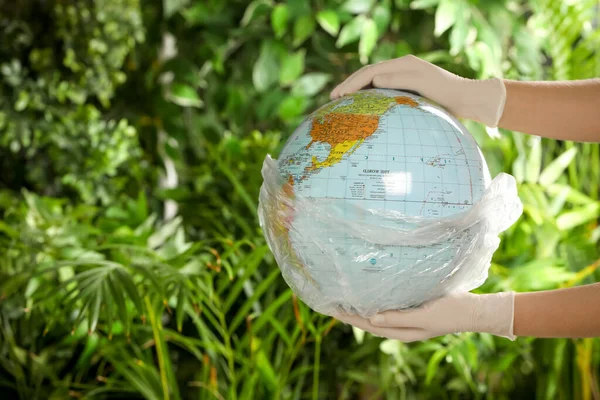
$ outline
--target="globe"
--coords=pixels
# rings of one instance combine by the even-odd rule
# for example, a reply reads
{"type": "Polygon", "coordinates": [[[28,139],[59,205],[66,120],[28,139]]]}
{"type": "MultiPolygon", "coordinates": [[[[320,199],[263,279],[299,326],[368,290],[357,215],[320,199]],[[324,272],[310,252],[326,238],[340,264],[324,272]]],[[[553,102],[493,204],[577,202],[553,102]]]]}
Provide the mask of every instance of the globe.
{"type": "Polygon", "coordinates": [[[459,284],[454,283],[458,278],[463,289],[471,289],[483,282],[489,263],[473,277],[463,271],[478,232],[473,225],[461,227],[461,216],[482,198],[491,181],[486,162],[474,138],[458,120],[437,104],[415,94],[394,90],[371,89],[359,91],[331,102],[316,110],[301,123],[286,142],[277,161],[272,160],[272,168],[280,180],[281,192],[263,192],[261,223],[286,281],[296,294],[313,309],[331,315],[337,310],[368,316],[383,310],[413,307],[440,296],[459,284]],[[427,235],[417,233],[421,224],[428,224],[427,235]],[[269,196],[280,196],[278,207],[269,196]],[[439,230],[435,221],[443,221],[439,230]],[[272,208],[263,206],[271,200],[272,208]]]}

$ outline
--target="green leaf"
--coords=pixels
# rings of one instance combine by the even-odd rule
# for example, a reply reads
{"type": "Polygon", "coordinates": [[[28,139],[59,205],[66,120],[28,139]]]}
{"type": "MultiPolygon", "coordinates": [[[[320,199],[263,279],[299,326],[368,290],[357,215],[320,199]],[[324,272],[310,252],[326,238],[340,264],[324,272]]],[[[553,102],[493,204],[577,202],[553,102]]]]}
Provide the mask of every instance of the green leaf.
{"type": "Polygon", "coordinates": [[[381,37],[387,31],[391,18],[390,11],[388,7],[381,5],[377,5],[374,10],[372,17],[375,22],[377,29],[378,37],[381,37]]]}
{"type": "Polygon", "coordinates": [[[107,284],[112,298],[115,302],[120,320],[121,323],[125,325],[125,332],[128,337],[130,332],[131,322],[129,316],[128,311],[123,292],[120,287],[121,283],[115,283],[115,277],[112,273],[107,276],[107,284]]]}
{"type": "Polygon", "coordinates": [[[355,14],[360,14],[367,13],[373,5],[374,0],[348,0],[342,5],[341,10],[349,12],[355,14]]]}
{"type": "Polygon", "coordinates": [[[574,159],[577,152],[577,147],[573,147],[566,151],[554,160],[544,169],[540,175],[539,179],[539,183],[544,186],[555,183],[556,181],[574,159]]]}
{"type": "Polygon", "coordinates": [[[316,17],[319,24],[326,32],[335,37],[339,33],[340,23],[339,18],[336,12],[332,10],[323,10],[318,13],[316,17]]]}
{"type": "MultiPolygon", "coordinates": [[[[523,136],[513,131],[513,139],[518,152],[518,156],[515,160],[512,165],[512,172],[515,178],[518,183],[522,183],[525,179],[525,166],[527,159],[525,153],[525,147],[523,143],[523,136]]],[[[468,54],[469,49],[467,49],[468,54]]]]}
{"type": "Polygon", "coordinates": [[[115,275],[119,275],[119,279],[115,279],[115,281],[120,283],[122,289],[124,289],[124,292],[128,294],[129,297],[132,301],[140,314],[144,315],[144,309],[140,295],[138,289],[129,273],[122,269],[118,268],[114,270],[115,275]]]}
{"type": "Polygon", "coordinates": [[[435,25],[434,34],[437,38],[445,32],[451,27],[453,26],[456,21],[458,6],[456,0],[441,0],[440,4],[436,10],[435,17],[435,25]]]}
{"type": "Polygon", "coordinates": [[[182,330],[183,319],[185,314],[184,311],[184,306],[186,302],[185,291],[185,287],[183,283],[179,285],[176,303],[176,324],[178,332],[181,332],[182,330]]]}
{"type": "Polygon", "coordinates": [[[370,63],[376,63],[388,60],[396,57],[395,56],[396,44],[389,41],[383,41],[377,45],[374,50],[370,57],[370,63]]]}
{"type": "Polygon", "coordinates": [[[18,231],[11,227],[11,226],[0,220],[0,232],[2,232],[6,234],[11,237],[15,238],[18,237],[19,233],[18,231]]]}
{"type": "Polygon", "coordinates": [[[316,25],[314,18],[310,15],[304,15],[297,19],[294,25],[294,35],[293,46],[297,47],[303,43],[306,39],[312,35],[315,29],[316,25]]]}
{"type": "Polygon", "coordinates": [[[278,4],[273,10],[271,17],[271,24],[276,38],[281,38],[285,33],[287,29],[287,25],[289,18],[289,8],[284,4],[278,4]]]}
{"type": "Polygon", "coordinates": [[[165,18],[169,18],[189,3],[189,0],[163,0],[163,14],[165,18]]]}
{"type": "Polygon", "coordinates": [[[527,159],[525,167],[525,181],[532,183],[537,182],[539,177],[541,165],[542,158],[541,145],[541,138],[537,136],[532,136],[529,141],[530,149],[527,159]]]}
{"type": "Polygon", "coordinates": [[[541,259],[532,261],[522,266],[516,267],[511,270],[508,280],[511,289],[518,291],[531,291],[552,289],[560,284],[573,278],[575,274],[567,270],[562,266],[558,266],[556,260],[550,259],[541,259]]]}
{"type": "Polygon", "coordinates": [[[259,17],[266,14],[270,8],[269,1],[265,0],[253,0],[248,6],[245,11],[240,24],[243,27],[247,26],[250,22],[259,17]]]}
{"type": "Polygon", "coordinates": [[[19,94],[18,100],[15,102],[14,109],[19,112],[25,110],[27,107],[29,103],[30,99],[29,94],[25,91],[21,91],[19,94]]]}
{"type": "Polygon", "coordinates": [[[93,295],[91,296],[94,300],[92,305],[93,307],[90,314],[88,314],[88,332],[90,333],[95,332],[98,321],[100,312],[100,308],[102,304],[102,290],[103,282],[99,282],[98,285],[99,287],[93,295]]]}
{"type": "Polygon", "coordinates": [[[241,292],[246,281],[250,279],[258,267],[269,250],[267,245],[259,247],[244,259],[240,261],[240,265],[243,266],[243,275],[237,277],[234,286],[228,285],[227,288],[227,297],[223,304],[222,308],[223,312],[227,312],[238,298],[240,293],[241,292]]]}
{"type": "Polygon", "coordinates": [[[240,196],[248,208],[248,210],[252,215],[256,216],[257,210],[256,212],[257,207],[256,203],[254,199],[248,192],[248,191],[242,183],[232,168],[219,157],[216,154],[213,158],[215,163],[221,172],[226,176],[233,186],[236,194],[240,196]]]}
{"type": "Polygon", "coordinates": [[[174,103],[183,107],[194,107],[198,108],[203,105],[202,101],[198,95],[197,91],[192,87],[187,85],[178,83],[174,83],[171,87],[169,92],[167,96],[168,100],[174,103]]]}
{"type": "Polygon", "coordinates": [[[258,92],[263,92],[276,82],[279,74],[279,68],[278,55],[274,43],[270,41],[267,41],[262,44],[259,56],[253,68],[253,73],[252,77],[254,85],[258,92]]]}
{"type": "Polygon", "coordinates": [[[380,351],[386,354],[394,356],[398,355],[400,350],[400,345],[401,347],[402,343],[396,340],[392,340],[388,339],[383,341],[380,344],[380,351]]]}
{"type": "Polygon", "coordinates": [[[336,47],[340,48],[346,45],[354,42],[359,39],[361,35],[361,31],[366,20],[366,17],[362,15],[358,15],[344,26],[341,31],[336,42],[336,47]]]}
{"type": "Polygon", "coordinates": [[[275,390],[278,385],[278,381],[277,376],[271,363],[262,348],[268,346],[263,344],[259,338],[255,337],[252,340],[252,344],[250,350],[253,353],[255,353],[256,359],[256,366],[261,374],[266,384],[271,391],[275,390]]]}
{"type": "Polygon", "coordinates": [[[449,37],[450,47],[450,54],[454,56],[459,54],[460,51],[466,47],[470,29],[470,8],[462,0],[458,4],[458,8],[456,12],[456,21],[449,37]]]}
{"type": "Polygon", "coordinates": [[[447,353],[447,348],[441,348],[436,351],[431,356],[427,365],[427,369],[425,383],[427,385],[431,384],[432,381],[438,371],[438,367],[441,361],[443,360],[447,353]]]}
{"type": "Polygon", "coordinates": [[[77,362],[76,366],[79,368],[83,368],[90,364],[88,364],[94,355],[97,354],[98,349],[98,345],[100,341],[98,334],[90,334],[87,338],[85,346],[82,353],[77,362]]]}
{"type": "Polygon", "coordinates": [[[413,53],[412,47],[405,41],[399,40],[395,45],[395,57],[400,57],[413,53]]]}
{"type": "Polygon", "coordinates": [[[517,358],[519,356],[518,353],[506,353],[508,354],[504,354],[499,358],[494,360],[493,364],[494,366],[494,370],[499,372],[503,372],[513,365],[514,362],[517,358]]]}
{"type": "Polygon", "coordinates": [[[291,92],[293,96],[302,96],[311,97],[315,95],[320,92],[331,79],[331,75],[324,73],[314,72],[316,73],[308,73],[301,77],[293,84],[291,92]]]}
{"type": "Polygon", "coordinates": [[[293,340],[291,336],[292,332],[288,333],[284,327],[286,321],[284,320],[273,317],[273,315],[269,315],[265,320],[270,324],[269,327],[277,332],[279,336],[286,344],[290,349],[293,345],[293,340]]]}
{"type": "Polygon", "coordinates": [[[440,0],[416,0],[412,2],[411,1],[410,8],[413,9],[422,9],[434,7],[440,3],[440,0]]]}
{"type": "Polygon", "coordinates": [[[552,184],[544,187],[547,192],[552,195],[556,196],[560,195],[564,192],[567,192],[566,197],[567,201],[574,204],[580,205],[593,203],[594,199],[575,189],[567,185],[559,184],[552,184]]]}
{"type": "Polygon", "coordinates": [[[473,376],[472,378],[471,368],[468,364],[460,346],[457,345],[452,347],[449,352],[449,354],[452,359],[452,364],[454,368],[463,378],[463,382],[469,385],[474,390],[473,376]]]}
{"type": "Polygon", "coordinates": [[[279,78],[279,82],[284,86],[290,85],[292,83],[301,75],[304,70],[305,64],[305,58],[306,50],[302,49],[295,53],[287,54],[283,61],[281,66],[279,78]]]}
{"type": "Polygon", "coordinates": [[[600,203],[594,203],[576,209],[571,211],[565,212],[558,216],[556,223],[559,229],[564,230],[568,230],[588,222],[594,221],[600,217],[600,203]]]}
{"type": "Polygon", "coordinates": [[[356,343],[360,345],[363,343],[364,339],[365,331],[362,330],[354,326],[352,326],[352,330],[356,343]]]}
{"type": "Polygon", "coordinates": [[[154,340],[156,355],[158,363],[161,383],[163,396],[163,399],[167,400],[174,399],[181,399],[173,371],[173,367],[164,336],[163,327],[160,318],[161,313],[156,311],[148,296],[145,296],[144,299],[149,318],[154,340]]]}
{"type": "Polygon", "coordinates": [[[268,306],[253,323],[252,329],[255,334],[261,330],[267,323],[271,323],[277,320],[273,316],[283,307],[290,304],[289,303],[294,293],[290,290],[286,290],[275,300],[270,302],[268,306]]]}
{"type": "Polygon", "coordinates": [[[543,68],[543,64],[542,53],[540,49],[540,40],[535,33],[530,31],[525,25],[521,27],[517,26],[516,31],[513,35],[514,45],[514,51],[509,53],[512,61],[524,76],[533,78],[534,79],[541,79],[543,68]]]}
{"type": "Polygon", "coordinates": [[[289,96],[282,102],[278,110],[278,114],[280,118],[284,120],[288,120],[293,118],[302,114],[306,108],[307,104],[307,99],[303,96],[289,96]]]}
{"type": "Polygon", "coordinates": [[[186,22],[188,26],[194,26],[206,23],[208,21],[212,18],[212,14],[210,7],[200,2],[196,2],[194,5],[188,8],[184,9],[181,13],[186,22]]]}
{"type": "Polygon", "coordinates": [[[375,23],[372,19],[367,19],[363,25],[359,45],[359,50],[360,60],[362,64],[367,64],[369,56],[373,50],[377,41],[377,27],[375,23]]]}
{"type": "Polygon", "coordinates": [[[562,190],[552,199],[549,206],[548,213],[550,216],[554,217],[560,213],[564,207],[564,206],[567,201],[568,196],[569,192],[568,190],[562,190]]]}
{"type": "Polygon", "coordinates": [[[164,224],[148,238],[147,244],[150,249],[155,249],[162,245],[171,237],[175,234],[177,230],[180,226],[182,221],[182,217],[176,217],[164,224]]]}
{"type": "Polygon", "coordinates": [[[112,338],[113,332],[113,328],[115,325],[113,319],[113,299],[110,293],[109,284],[109,278],[110,274],[108,274],[106,278],[102,283],[102,291],[104,298],[104,310],[106,317],[106,330],[108,334],[109,339],[112,338]]]}
{"type": "Polygon", "coordinates": [[[164,400],[159,377],[158,372],[154,366],[149,364],[144,363],[140,360],[136,360],[135,356],[126,352],[115,352],[106,354],[117,372],[123,375],[128,382],[147,400],[164,400]]]}
{"type": "Polygon", "coordinates": [[[278,269],[273,269],[269,275],[263,279],[260,283],[254,290],[251,297],[247,298],[241,306],[236,309],[236,313],[229,326],[230,332],[234,332],[243,321],[250,311],[253,306],[268,289],[274,285],[275,280],[279,278],[281,273],[278,269]]]}
{"type": "Polygon", "coordinates": [[[590,243],[596,243],[600,241],[600,226],[597,226],[592,232],[590,236],[590,243]]]}

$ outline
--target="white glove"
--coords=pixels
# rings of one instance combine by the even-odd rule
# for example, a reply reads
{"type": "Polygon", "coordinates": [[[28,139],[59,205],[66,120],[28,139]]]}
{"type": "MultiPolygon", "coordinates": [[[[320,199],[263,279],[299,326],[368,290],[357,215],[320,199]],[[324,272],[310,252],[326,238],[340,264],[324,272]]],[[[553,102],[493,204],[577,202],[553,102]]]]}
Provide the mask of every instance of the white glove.
{"type": "Polygon", "coordinates": [[[513,332],[514,310],[514,292],[501,292],[503,293],[478,295],[470,293],[455,294],[432,301],[412,310],[400,311],[388,311],[375,315],[369,319],[354,315],[334,315],[336,319],[378,336],[394,339],[404,342],[414,342],[453,333],[466,332],[484,332],[514,340],[515,336],[513,332]]]}
{"type": "Polygon", "coordinates": [[[471,119],[485,124],[490,127],[497,127],[502,115],[506,99],[506,89],[503,81],[497,78],[482,80],[474,80],[463,78],[423,60],[411,55],[366,66],[357,71],[340,84],[331,93],[329,97],[333,100],[371,85],[377,88],[402,89],[412,91],[441,105],[457,117],[471,119]]]}

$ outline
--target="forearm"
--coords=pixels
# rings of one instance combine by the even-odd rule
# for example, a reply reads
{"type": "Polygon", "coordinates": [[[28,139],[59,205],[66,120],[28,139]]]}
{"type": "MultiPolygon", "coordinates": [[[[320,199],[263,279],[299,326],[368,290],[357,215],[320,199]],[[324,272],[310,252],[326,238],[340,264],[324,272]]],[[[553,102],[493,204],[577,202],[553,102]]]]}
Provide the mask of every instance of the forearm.
{"type": "Polygon", "coordinates": [[[600,142],[600,79],[590,79],[588,80],[548,82],[523,82],[506,80],[506,102],[503,114],[499,124],[500,127],[525,133],[555,139],[588,142],[600,142]]]}
{"type": "Polygon", "coordinates": [[[519,336],[529,336],[543,338],[569,338],[596,337],[600,336],[600,283],[572,288],[538,292],[518,293],[515,298],[514,335],[519,336]]]}

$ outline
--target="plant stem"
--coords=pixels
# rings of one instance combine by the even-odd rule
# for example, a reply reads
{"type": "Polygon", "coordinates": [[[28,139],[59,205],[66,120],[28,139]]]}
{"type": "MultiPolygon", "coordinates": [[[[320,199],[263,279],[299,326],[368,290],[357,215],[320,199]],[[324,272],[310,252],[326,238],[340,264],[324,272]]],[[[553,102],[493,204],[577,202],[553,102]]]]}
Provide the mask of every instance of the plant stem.
{"type": "Polygon", "coordinates": [[[223,332],[224,343],[227,350],[227,357],[231,383],[230,390],[230,399],[235,400],[237,399],[237,387],[235,369],[234,351],[231,346],[231,340],[226,323],[224,314],[221,312],[219,318],[222,326],[223,332]]]}
{"type": "MultiPolygon", "coordinates": [[[[291,368],[293,363],[305,342],[305,336],[303,332],[299,338],[296,343],[295,347],[292,349],[289,360],[286,366],[281,370],[280,377],[278,384],[277,391],[274,397],[275,399],[279,399],[281,395],[282,388],[285,387],[286,382],[291,368]]],[[[300,328],[296,328],[297,330],[293,336],[295,336],[296,332],[300,332],[300,328]]]]}
{"type": "Polygon", "coordinates": [[[319,396],[318,397],[319,391],[319,380],[320,364],[321,342],[321,337],[322,336],[318,335],[314,338],[316,339],[315,348],[315,363],[313,373],[313,400],[318,400],[319,396]]]}
{"type": "Polygon", "coordinates": [[[155,343],[159,366],[160,375],[163,392],[163,398],[166,400],[170,400],[169,388],[165,363],[164,354],[164,350],[162,346],[162,341],[160,335],[161,326],[158,323],[155,313],[155,311],[148,296],[145,296],[144,299],[148,312],[153,332],[154,339],[155,343]]]}

